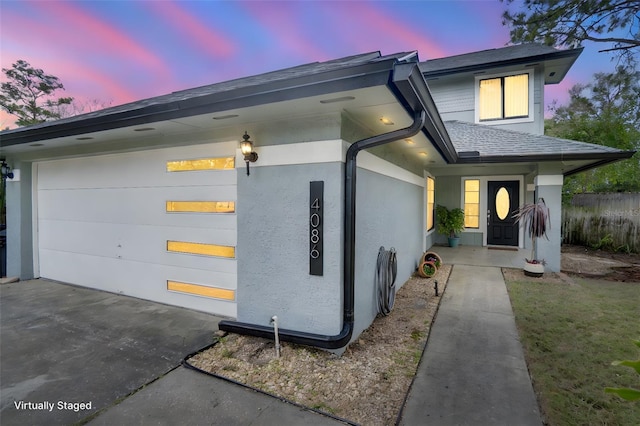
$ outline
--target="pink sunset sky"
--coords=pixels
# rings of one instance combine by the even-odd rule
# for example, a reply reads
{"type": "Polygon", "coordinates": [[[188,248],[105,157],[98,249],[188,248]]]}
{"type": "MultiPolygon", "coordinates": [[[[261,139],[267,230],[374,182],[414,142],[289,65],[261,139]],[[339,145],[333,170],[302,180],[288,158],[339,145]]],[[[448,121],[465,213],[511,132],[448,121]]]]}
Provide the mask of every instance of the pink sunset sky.
{"type": "MultiPolygon", "coordinates": [[[[370,51],[379,51],[383,54],[417,50],[422,60],[506,46],[509,40],[509,30],[501,24],[501,15],[506,5],[497,0],[455,1],[191,1],[166,0],[112,1],[27,1],[1,0],[0,5],[0,55],[2,68],[8,68],[19,59],[58,77],[67,89],[58,96],[72,96],[81,103],[96,100],[101,104],[113,106],[171,92],[317,61],[323,61],[370,51]]],[[[567,90],[577,82],[588,83],[594,72],[613,71],[615,64],[593,44],[587,47],[561,85],[547,86],[545,94],[547,105],[555,98],[561,103],[567,100],[567,90]]],[[[14,118],[3,111],[0,115],[0,128],[14,127],[14,118]]]]}

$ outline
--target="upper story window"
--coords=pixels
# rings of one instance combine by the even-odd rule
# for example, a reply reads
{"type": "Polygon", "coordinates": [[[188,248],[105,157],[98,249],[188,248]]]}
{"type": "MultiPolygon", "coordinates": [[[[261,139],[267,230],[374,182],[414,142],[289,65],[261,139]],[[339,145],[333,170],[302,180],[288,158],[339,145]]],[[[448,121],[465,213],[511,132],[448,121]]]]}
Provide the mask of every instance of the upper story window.
{"type": "Polygon", "coordinates": [[[529,71],[524,73],[489,77],[480,76],[476,78],[477,82],[477,91],[476,95],[477,101],[476,121],[480,122],[500,120],[516,120],[531,121],[533,104],[532,75],[529,71]]]}

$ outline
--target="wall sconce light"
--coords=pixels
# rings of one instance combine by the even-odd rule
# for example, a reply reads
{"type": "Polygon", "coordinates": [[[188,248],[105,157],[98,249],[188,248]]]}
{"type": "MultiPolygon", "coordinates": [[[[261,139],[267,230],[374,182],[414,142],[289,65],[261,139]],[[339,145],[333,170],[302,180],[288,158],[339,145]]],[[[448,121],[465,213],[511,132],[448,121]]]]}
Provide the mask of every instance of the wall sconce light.
{"type": "Polygon", "coordinates": [[[241,151],[244,156],[244,159],[246,163],[247,171],[247,175],[250,175],[249,167],[249,163],[257,161],[258,157],[257,153],[253,151],[253,142],[249,140],[250,137],[245,130],[245,132],[243,136],[243,140],[240,144],[241,151]]]}
{"type": "Polygon", "coordinates": [[[7,178],[12,179],[14,178],[14,174],[11,170],[10,166],[7,164],[5,159],[0,159],[0,171],[1,177],[4,181],[7,178]]]}

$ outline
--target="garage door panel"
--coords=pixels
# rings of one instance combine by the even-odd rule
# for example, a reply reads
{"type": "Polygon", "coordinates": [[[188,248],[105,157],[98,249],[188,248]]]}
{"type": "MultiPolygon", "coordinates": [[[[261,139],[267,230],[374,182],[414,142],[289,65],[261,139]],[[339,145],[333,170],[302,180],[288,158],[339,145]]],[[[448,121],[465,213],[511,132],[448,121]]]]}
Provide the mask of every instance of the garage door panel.
{"type": "Polygon", "coordinates": [[[232,273],[236,272],[235,259],[167,252],[167,241],[182,241],[235,247],[237,236],[235,230],[219,230],[191,228],[181,228],[169,229],[162,227],[61,221],[45,221],[40,221],[40,248],[48,250],[90,255],[109,258],[131,260],[147,263],[156,263],[232,273]]]}
{"type": "Polygon", "coordinates": [[[41,268],[47,273],[46,278],[65,282],[76,283],[83,286],[156,300],[147,296],[156,296],[166,291],[166,281],[169,280],[201,284],[233,290],[237,289],[237,277],[234,272],[212,271],[202,269],[171,265],[153,264],[124,259],[107,258],[85,254],[57,251],[42,249],[46,261],[41,264],[41,268]],[[145,289],[151,290],[149,294],[143,294],[145,289]],[[109,273],[104,273],[105,266],[109,273]]]}
{"type": "Polygon", "coordinates": [[[187,172],[167,172],[167,161],[220,157],[235,157],[235,144],[222,143],[201,145],[193,147],[185,147],[117,154],[59,160],[39,163],[40,172],[46,175],[47,179],[38,181],[38,189],[94,188],[115,187],[139,187],[201,185],[233,185],[236,181],[236,169],[187,172]],[[77,176],[83,176],[80,181],[77,176]]]}
{"type": "Polygon", "coordinates": [[[92,189],[39,191],[39,218],[50,220],[86,221],[110,223],[125,223],[145,225],[178,226],[186,222],[193,227],[208,227],[226,229],[236,229],[236,219],[234,213],[199,213],[194,214],[176,213],[166,213],[166,201],[235,201],[235,187],[231,186],[224,187],[178,188],[126,188],[92,189]]]}
{"type": "Polygon", "coordinates": [[[182,280],[202,285],[231,290],[235,292],[237,286],[235,274],[213,273],[209,271],[195,270],[164,265],[140,264],[136,262],[102,258],[88,255],[62,252],[50,252],[44,257],[40,267],[48,271],[47,277],[55,280],[87,286],[86,283],[91,283],[90,287],[102,290],[140,298],[232,317],[236,316],[235,301],[220,300],[213,298],[175,292],[167,290],[167,279],[173,279],[177,276],[182,280]],[[99,273],[105,268],[109,269],[109,273],[99,273]],[[64,265],[76,265],[71,268],[64,265]]]}

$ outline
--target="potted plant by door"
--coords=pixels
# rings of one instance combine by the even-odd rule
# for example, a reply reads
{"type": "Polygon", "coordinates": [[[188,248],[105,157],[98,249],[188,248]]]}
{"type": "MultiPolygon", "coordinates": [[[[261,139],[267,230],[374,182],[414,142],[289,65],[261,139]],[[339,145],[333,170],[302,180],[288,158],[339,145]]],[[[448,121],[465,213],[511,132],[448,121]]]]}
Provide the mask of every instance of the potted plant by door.
{"type": "Polygon", "coordinates": [[[525,229],[532,241],[532,250],[530,259],[525,259],[524,272],[526,276],[539,277],[543,276],[545,263],[544,259],[536,259],[537,238],[544,237],[548,239],[546,230],[550,228],[550,215],[549,210],[543,198],[539,198],[536,203],[527,203],[523,205],[515,212],[513,216],[520,225],[525,229]]]}
{"type": "Polygon", "coordinates": [[[436,219],[438,232],[448,237],[449,247],[457,247],[459,243],[459,238],[458,234],[464,229],[464,210],[457,208],[450,210],[444,206],[438,205],[436,208],[436,219]]]}

